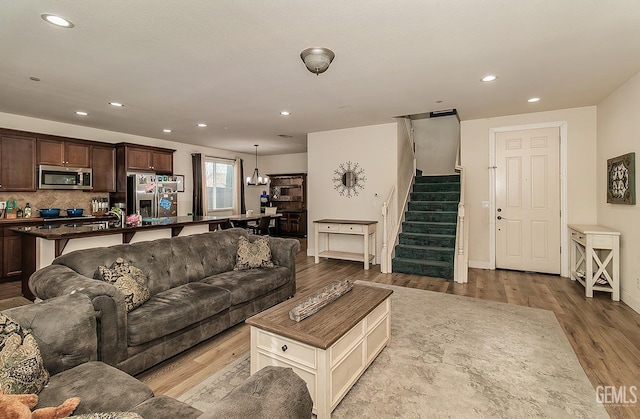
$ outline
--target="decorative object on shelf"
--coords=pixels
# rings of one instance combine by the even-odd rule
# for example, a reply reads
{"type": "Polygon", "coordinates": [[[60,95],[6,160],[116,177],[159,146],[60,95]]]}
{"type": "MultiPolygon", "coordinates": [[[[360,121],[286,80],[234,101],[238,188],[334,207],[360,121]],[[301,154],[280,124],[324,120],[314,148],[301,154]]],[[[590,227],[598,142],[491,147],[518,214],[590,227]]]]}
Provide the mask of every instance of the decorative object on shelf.
{"type": "Polygon", "coordinates": [[[607,203],[635,205],[636,201],[635,188],[635,153],[631,152],[621,156],[613,158],[607,160],[607,203]]]}
{"type": "Polygon", "coordinates": [[[364,189],[364,184],[367,179],[364,174],[364,169],[358,165],[360,164],[349,161],[348,162],[340,164],[338,168],[334,171],[334,175],[332,179],[334,183],[334,189],[338,191],[341,196],[346,196],[350,198],[358,195],[360,191],[364,189]]]}
{"type": "Polygon", "coordinates": [[[314,47],[305,49],[301,52],[300,57],[309,71],[317,75],[326,71],[335,57],[335,53],[328,48],[320,47],[314,47]]]}
{"type": "Polygon", "coordinates": [[[265,185],[267,184],[269,180],[267,176],[264,177],[264,178],[259,175],[258,164],[258,145],[254,145],[256,149],[255,152],[256,163],[254,171],[252,176],[251,177],[247,177],[246,182],[247,185],[265,185]]]}
{"type": "Polygon", "coordinates": [[[298,322],[314,314],[324,307],[338,298],[353,288],[353,282],[347,278],[342,281],[337,281],[326,287],[319,293],[311,297],[292,308],[289,313],[290,319],[298,322]]]}

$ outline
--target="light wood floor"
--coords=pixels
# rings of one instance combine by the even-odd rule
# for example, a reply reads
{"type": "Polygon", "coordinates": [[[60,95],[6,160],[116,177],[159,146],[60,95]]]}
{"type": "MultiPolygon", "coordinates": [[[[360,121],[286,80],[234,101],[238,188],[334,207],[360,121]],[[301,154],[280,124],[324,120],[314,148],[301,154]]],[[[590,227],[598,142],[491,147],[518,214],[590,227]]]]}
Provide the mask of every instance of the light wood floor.
{"type": "MultiPolygon", "coordinates": [[[[314,264],[313,257],[306,256],[306,240],[301,240],[302,249],[297,258],[297,290],[302,292],[332,281],[347,278],[428,290],[549,310],[553,311],[593,386],[627,386],[627,393],[632,385],[637,387],[636,393],[640,398],[640,315],[623,303],[611,301],[609,294],[598,293],[592,298],[585,298],[582,286],[565,278],[552,275],[535,274],[512,271],[470,269],[468,284],[458,284],[440,279],[402,274],[381,274],[378,265],[365,272],[361,263],[322,259],[319,265],[314,264]]],[[[149,385],[156,393],[177,397],[249,350],[250,336],[248,326],[241,324],[193,348],[136,376],[149,385]]],[[[0,284],[0,309],[22,304],[26,301],[20,297],[19,284],[0,284]]],[[[629,418],[640,417],[640,400],[634,404],[619,406],[606,405],[611,418],[629,418]]]]}

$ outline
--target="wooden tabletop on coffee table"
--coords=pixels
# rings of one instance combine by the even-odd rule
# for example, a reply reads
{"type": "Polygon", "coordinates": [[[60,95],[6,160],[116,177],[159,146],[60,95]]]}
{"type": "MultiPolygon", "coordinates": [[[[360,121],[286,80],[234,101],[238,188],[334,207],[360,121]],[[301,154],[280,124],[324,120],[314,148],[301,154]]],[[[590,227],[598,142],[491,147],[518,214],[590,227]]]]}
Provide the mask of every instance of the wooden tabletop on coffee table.
{"type": "Polygon", "coordinates": [[[384,288],[362,285],[354,285],[352,290],[346,293],[314,314],[298,322],[289,319],[289,311],[299,303],[322,291],[328,285],[324,285],[299,296],[286,301],[247,319],[245,323],[259,328],[318,348],[325,349],[329,347],[370,313],[374,309],[394,292],[384,288]]]}

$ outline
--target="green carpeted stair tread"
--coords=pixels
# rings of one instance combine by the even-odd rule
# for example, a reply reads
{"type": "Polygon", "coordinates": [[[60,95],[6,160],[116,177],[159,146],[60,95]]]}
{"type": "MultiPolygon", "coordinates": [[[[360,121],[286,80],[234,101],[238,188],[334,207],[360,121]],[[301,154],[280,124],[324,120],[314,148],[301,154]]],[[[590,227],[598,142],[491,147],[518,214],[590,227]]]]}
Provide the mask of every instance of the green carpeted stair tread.
{"type": "Polygon", "coordinates": [[[421,250],[436,251],[449,252],[453,252],[455,248],[451,247],[427,246],[417,245],[411,244],[398,244],[397,247],[401,247],[410,249],[421,250]]]}
{"type": "Polygon", "coordinates": [[[455,234],[452,235],[450,234],[426,233],[408,232],[401,232],[400,235],[404,235],[408,237],[414,237],[418,238],[422,237],[441,238],[454,238],[455,240],[455,234]]]}
{"type": "Polygon", "coordinates": [[[408,259],[410,258],[394,258],[393,260],[395,261],[415,264],[427,266],[450,267],[452,266],[451,262],[432,260],[408,259]]]}
{"type": "Polygon", "coordinates": [[[415,183],[443,183],[459,182],[460,176],[456,174],[451,175],[447,175],[431,176],[428,175],[424,176],[415,176],[415,183]]]}

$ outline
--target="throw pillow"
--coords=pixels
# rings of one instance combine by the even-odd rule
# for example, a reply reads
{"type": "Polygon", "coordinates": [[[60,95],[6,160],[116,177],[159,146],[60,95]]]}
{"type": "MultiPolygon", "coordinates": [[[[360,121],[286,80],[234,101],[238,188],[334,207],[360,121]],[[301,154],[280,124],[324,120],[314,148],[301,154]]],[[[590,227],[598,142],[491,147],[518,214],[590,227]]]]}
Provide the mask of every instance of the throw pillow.
{"type": "Polygon", "coordinates": [[[22,394],[39,393],[49,380],[49,374],[46,369],[37,343],[33,335],[14,320],[0,313],[0,388],[3,394],[22,394]]]}
{"type": "Polygon", "coordinates": [[[121,258],[117,258],[111,267],[99,266],[94,275],[94,279],[98,279],[110,283],[120,290],[125,296],[125,301],[127,312],[128,312],[140,306],[150,298],[150,291],[147,285],[147,276],[138,268],[121,258]]]}
{"type": "Polygon", "coordinates": [[[69,417],[69,419],[144,419],[139,414],[132,412],[103,412],[99,413],[91,413],[74,416],[69,417]]]}
{"type": "Polygon", "coordinates": [[[271,259],[271,252],[268,236],[259,236],[252,244],[248,239],[241,235],[239,239],[236,258],[236,264],[233,270],[240,270],[264,267],[270,267],[274,266],[271,259]]]}

